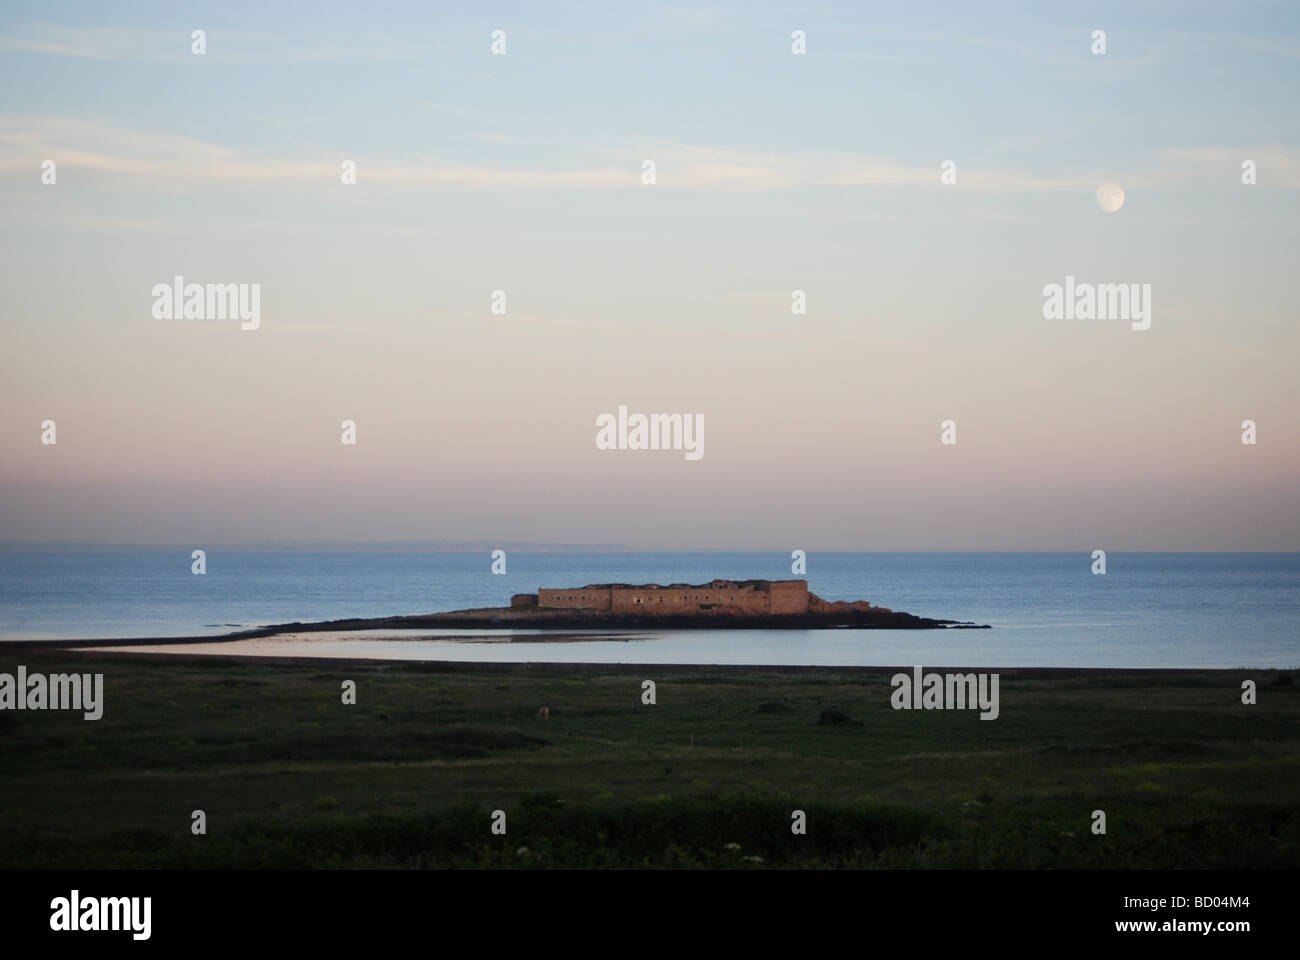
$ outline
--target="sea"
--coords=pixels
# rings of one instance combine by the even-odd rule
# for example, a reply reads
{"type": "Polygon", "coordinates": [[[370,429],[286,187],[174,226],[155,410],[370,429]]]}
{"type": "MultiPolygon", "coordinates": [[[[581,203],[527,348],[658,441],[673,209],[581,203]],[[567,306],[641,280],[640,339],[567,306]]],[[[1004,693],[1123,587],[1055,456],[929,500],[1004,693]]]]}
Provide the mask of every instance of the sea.
{"type": "MultiPolygon", "coordinates": [[[[812,591],[829,600],[863,600],[921,616],[988,624],[990,630],[719,630],[596,632],[590,641],[548,640],[545,631],[490,631],[466,640],[466,631],[383,631],[301,635],[293,647],[298,654],[423,660],[731,664],[901,665],[995,667],[1300,668],[1300,554],[1108,553],[1105,574],[1094,573],[1091,553],[808,553],[805,576],[812,591]]],[[[195,575],[188,549],[0,550],[0,640],[185,637],[221,634],[279,623],[390,616],[507,605],[511,594],[598,582],[699,583],[718,578],[791,578],[791,556],[783,553],[507,552],[505,574],[493,573],[490,553],[394,552],[206,552],[206,574],[195,575]]],[[[273,643],[245,641],[251,652],[284,652],[273,643]]]]}

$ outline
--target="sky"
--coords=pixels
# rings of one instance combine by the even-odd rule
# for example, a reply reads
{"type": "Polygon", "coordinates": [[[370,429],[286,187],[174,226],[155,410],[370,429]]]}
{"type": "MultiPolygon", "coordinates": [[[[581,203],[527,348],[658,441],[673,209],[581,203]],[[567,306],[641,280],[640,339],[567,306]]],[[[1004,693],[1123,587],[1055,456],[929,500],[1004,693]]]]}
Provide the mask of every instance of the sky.
{"type": "Polygon", "coordinates": [[[1300,7],[1287,3],[880,3],[64,4],[6,2],[0,18],[0,541],[147,544],[451,540],[621,544],[652,549],[1300,551],[1300,336],[1293,283],[1300,246],[1300,7]],[[703,418],[704,452],[597,448],[597,418],[620,408],[703,418]],[[1128,318],[1046,319],[1045,286],[1078,283],[1150,285],[1150,329],[1134,330],[1128,318]],[[158,315],[154,287],[185,283],[259,285],[260,322],[158,315]],[[1096,191],[1110,182],[1123,188],[1123,207],[1103,211],[1096,191]],[[1243,420],[1255,421],[1256,443],[1242,444],[1243,420]]]}

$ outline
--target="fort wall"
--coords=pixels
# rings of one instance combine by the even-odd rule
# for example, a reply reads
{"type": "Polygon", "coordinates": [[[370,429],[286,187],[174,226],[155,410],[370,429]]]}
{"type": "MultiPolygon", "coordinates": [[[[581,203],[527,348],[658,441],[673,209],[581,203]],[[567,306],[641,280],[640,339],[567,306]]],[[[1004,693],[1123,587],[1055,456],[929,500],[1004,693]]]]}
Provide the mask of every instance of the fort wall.
{"type": "Polygon", "coordinates": [[[716,580],[704,585],[594,585],[565,589],[539,589],[537,605],[544,608],[598,610],[627,614],[660,615],[712,613],[730,613],[748,615],[803,614],[809,611],[809,595],[806,581],[737,581],[716,580]]]}
{"type": "Polygon", "coordinates": [[[809,608],[809,595],[806,581],[778,581],[770,584],[770,614],[800,614],[807,613],[809,608]]]}
{"type": "Polygon", "coordinates": [[[590,586],[564,589],[551,589],[543,588],[538,591],[538,607],[549,608],[582,609],[610,611],[611,607],[611,588],[607,587],[590,586]]]}

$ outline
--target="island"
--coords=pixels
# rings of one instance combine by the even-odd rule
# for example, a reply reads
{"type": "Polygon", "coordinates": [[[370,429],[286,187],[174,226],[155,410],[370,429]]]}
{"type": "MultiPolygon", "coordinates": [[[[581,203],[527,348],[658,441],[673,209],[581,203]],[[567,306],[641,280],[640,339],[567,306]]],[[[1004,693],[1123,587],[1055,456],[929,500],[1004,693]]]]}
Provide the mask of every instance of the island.
{"type": "Polygon", "coordinates": [[[641,584],[607,583],[568,588],[540,588],[536,594],[514,594],[508,607],[477,608],[429,614],[277,625],[257,633],[409,628],[513,628],[570,629],[598,628],[713,629],[727,628],[802,629],[842,628],[861,629],[988,629],[988,625],[959,621],[921,617],[860,601],[826,601],[809,591],[806,580],[716,579],[704,584],[641,584]]]}

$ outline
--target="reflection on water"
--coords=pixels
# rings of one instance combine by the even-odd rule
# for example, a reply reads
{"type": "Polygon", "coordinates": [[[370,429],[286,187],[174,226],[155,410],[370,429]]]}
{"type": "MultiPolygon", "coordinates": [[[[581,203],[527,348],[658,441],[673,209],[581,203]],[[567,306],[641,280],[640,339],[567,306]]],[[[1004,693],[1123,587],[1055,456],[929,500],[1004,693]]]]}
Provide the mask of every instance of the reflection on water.
{"type": "MultiPolygon", "coordinates": [[[[149,646],[105,647],[96,649],[189,654],[381,659],[414,661],[760,665],[995,667],[1139,667],[1228,668],[1242,665],[1240,655],[1200,647],[1191,663],[1187,646],[1173,641],[1135,645],[1120,637],[1109,640],[1090,631],[1091,643],[1085,648],[1060,642],[1061,627],[1004,627],[992,630],[684,630],[680,631],[392,630],[291,633],[263,639],[149,646]]],[[[1261,667],[1295,667],[1294,656],[1286,647],[1254,664],[1261,667]]]]}

